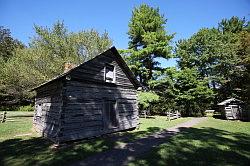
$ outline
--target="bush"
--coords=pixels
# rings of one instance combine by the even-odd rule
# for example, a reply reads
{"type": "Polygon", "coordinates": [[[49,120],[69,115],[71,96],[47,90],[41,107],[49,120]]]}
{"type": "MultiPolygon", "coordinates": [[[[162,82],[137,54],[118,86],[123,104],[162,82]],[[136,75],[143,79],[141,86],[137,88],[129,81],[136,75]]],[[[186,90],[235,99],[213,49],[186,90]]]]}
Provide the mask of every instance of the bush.
{"type": "Polygon", "coordinates": [[[144,109],[148,109],[150,105],[154,102],[155,102],[159,101],[159,97],[156,93],[152,92],[139,92],[138,95],[138,99],[139,107],[144,110],[144,109]]]}
{"type": "Polygon", "coordinates": [[[26,112],[30,111],[34,111],[34,107],[32,105],[29,105],[25,106],[21,106],[16,110],[18,111],[22,111],[26,112]]]}
{"type": "Polygon", "coordinates": [[[17,110],[16,106],[1,106],[0,108],[0,112],[9,111],[17,111],[17,110]]]}

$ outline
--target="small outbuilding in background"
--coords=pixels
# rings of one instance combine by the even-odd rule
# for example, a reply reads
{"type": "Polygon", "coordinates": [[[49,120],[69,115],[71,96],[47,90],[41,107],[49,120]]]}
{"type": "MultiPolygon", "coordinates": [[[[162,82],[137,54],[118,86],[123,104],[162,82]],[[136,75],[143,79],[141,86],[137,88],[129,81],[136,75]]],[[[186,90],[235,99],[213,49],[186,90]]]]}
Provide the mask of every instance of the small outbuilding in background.
{"type": "Polygon", "coordinates": [[[75,67],[67,69],[66,72],[47,82],[33,89],[37,92],[35,100],[35,105],[34,126],[36,130],[46,137],[57,143],[74,140],[98,136],[109,133],[136,128],[138,124],[137,89],[141,86],[135,77],[125,62],[119,54],[115,47],[113,47],[92,59],[75,67]]]}
{"type": "Polygon", "coordinates": [[[244,111],[244,105],[243,101],[239,100],[235,98],[231,98],[226,100],[225,100],[217,104],[221,113],[222,117],[228,120],[247,120],[248,118],[248,113],[245,109],[244,111]]]}

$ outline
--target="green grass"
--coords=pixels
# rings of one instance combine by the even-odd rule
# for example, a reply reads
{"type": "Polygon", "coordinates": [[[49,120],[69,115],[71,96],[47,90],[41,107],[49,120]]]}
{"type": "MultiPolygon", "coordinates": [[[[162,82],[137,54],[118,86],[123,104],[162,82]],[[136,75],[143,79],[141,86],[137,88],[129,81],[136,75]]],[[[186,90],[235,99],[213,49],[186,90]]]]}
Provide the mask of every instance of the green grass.
{"type": "Polygon", "coordinates": [[[118,139],[108,138],[99,138],[88,140],[79,141],[68,145],[62,148],[56,149],[51,148],[53,144],[49,141],[38,136],[36,133],[32,132],[32,112],[16,112],[12,111],[7,113],[7,117],[16,119],[12,122],[8,121],[4,123],[0,123],[0,165],[22,166],[31,165],[64,165],[76,161],[81,160],[87,157],[106,150],[113,148],[119,144],[119,140],[124,142],[124,140],[120,139],[119,135],[123,136],[127,136],[131,139],[127,140],[128,141],[146,136],[154,132],[159,131],[165,128],[171,127],[179,123],[189,120],[189,118],[181,118],[177,120],[167,121],[166,117],[157,116],[144,119],[145,118],[140,119],[140,126],[139,130],[118,133],[118,139]],[[30,133],[32,135],[20,136],[22,134],[27,134],[30,133]]]}
{"type": "Polygon", "coordinates": [[[14,122],[6,120],[8,121],[5,123],[0,124],[0,141],[7,140],[5,139],[10,139],[18,137],[18,135],[27,134],[29,135],[34,133],[31,132],[32,124],[32,119],[30,118],[24,117],[26,118],[15,118],[15,120],[14,122]]]}
{"type": "Polygon", "coordinates": [[[180,123],[186,122],[187,121],[191,119],[192,118],[181,118],[174,120],[168,121],[166,116],[151,116],[153,117],[144,118],[140,118],[140,122],[139,129],[129,132],[125,133],[121,133],[124,135],[128,135],[131,141],[134,139],[136,139],[144,137],[149,135],[155,132],[161,131],[161,130],[172,127],[180,123]]]}
{"type": "Polygon", "coordinates": [[[32,126],[32,119],[33,113],[29,112],[23,112],[11,111],[7,113],[7,121],[4,123],[0,123],[0,141],[1,141],[18,137],[18,135],[25,134],[35,134],[31,132],[32,126]]]}
{"type": "MultiPolygon", "coordinates": [[[[28,112],[18,111],[7,111],[7,117],[12,117],[10,118],[15,117],[33,117],[34,112],[30,112],[26,111],[28,112]]],[[[2,113],[1,111],[0,113],[2,113]]]]}
{"type": "Polygon", "coordinates": [[[238,165],[249,165],[250,157],[250,122],[233,121],[229,121],[217,119],[211,117],[207,119],[209,120],[203,122],[192,128],[187,129],[183,129],[182,128],[183,132],[173,137],[166,143],[162,144],[158,147],[154,149],[150,152],[136,159],[129,164],[130,166],[139,165],[157,165],[161,166],[170,165],[238,165]]]}
{"type": "Polygon", "coordinates": [[[139,131],[147,131],[152,127],[159,128],[159,130],[164,129],[175,126],[176,125],[180,123],[185,122],[191,119],[192,118],[181,118],[174,120],[168,121],[166,116],[152,116],[154,117],[144,118],[140,118],[140,124],[139,131]]]}

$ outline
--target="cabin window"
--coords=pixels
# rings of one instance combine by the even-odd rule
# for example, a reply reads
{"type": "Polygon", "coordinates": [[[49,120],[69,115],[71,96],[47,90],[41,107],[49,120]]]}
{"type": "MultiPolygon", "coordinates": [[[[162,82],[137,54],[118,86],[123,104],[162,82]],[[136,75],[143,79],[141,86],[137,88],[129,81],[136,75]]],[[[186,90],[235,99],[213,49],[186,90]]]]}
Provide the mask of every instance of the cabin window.
{"type": "Polygon", "coordinates": [[[107,64],[105,67],[105,68],[104,72],[105,70],[104,78],[105,82],[109,82],[114,83],[115,81],[115,67],[112,65],[107,64]]]}
{"type": "Polygon", "coordinates": [[[118,126],[117,113],[115,108],[116,106],[116,101],[112,101],[114,100],[110,101],[106,101],[105,104],[105,116],[107,127],[110,128],[116,127],[118,126]]]}

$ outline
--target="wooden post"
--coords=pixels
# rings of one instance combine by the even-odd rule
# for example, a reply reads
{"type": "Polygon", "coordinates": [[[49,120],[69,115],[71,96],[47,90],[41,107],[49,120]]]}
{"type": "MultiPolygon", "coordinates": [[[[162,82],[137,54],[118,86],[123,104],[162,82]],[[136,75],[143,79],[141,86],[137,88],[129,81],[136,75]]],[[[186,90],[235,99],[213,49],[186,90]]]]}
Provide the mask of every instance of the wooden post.
{"type": "Polygon", "coordinates": [[[170,122],[170,110],[168,113],[168,119],[170,122]]]}
{"type": "Polygon", "coordinates": [[[6,116],[7,112],[5,111],[4,110],[2,118],[1,123],[4,123],[6,120],[6,116]]]}

